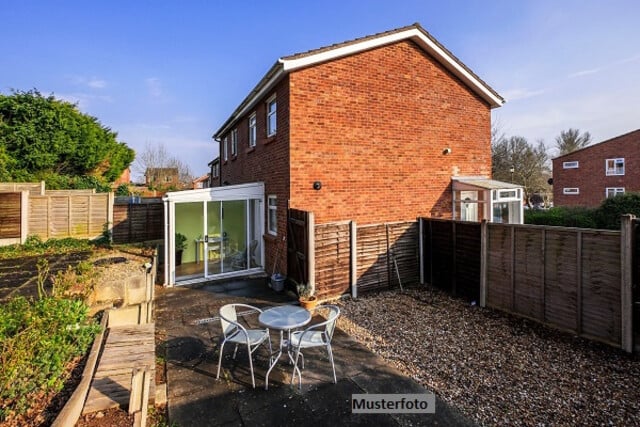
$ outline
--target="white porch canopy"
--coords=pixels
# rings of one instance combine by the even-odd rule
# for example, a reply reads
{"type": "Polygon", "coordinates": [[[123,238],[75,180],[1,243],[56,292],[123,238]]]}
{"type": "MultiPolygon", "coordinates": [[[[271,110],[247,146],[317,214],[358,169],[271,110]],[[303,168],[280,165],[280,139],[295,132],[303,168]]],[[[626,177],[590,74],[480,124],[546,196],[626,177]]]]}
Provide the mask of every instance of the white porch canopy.
{"type": "Polygon", "coordinates": [[[481,177],[452,177],[453,207],[453,219],[467,221],[481,221],[486,219],[490,222],[519,224],[523,224],[523,187],[516,184],[503,182],[481,177]]]}

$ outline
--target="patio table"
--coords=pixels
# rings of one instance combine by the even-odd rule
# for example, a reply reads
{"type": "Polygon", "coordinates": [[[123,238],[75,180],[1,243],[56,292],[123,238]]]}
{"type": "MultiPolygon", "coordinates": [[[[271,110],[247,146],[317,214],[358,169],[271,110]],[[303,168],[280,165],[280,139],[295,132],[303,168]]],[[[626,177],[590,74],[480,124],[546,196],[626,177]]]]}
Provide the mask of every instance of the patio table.
{"type": "Polygon", "coordinates": [[[293,358],[289,349],[290,336],[291,330],[308,324],[311,320],[311,313],[307,310],[298,306],[288,305],[283,305],[270,308],[263,311],[259,316],[259,320],[260,324],[269,328],[279,330],[280,334],[280,344],[277,354],[270,365],[265,377],[265,389],[268,389],[268,379],[270,373],[279,360],[283,353],[283,349],[286,349],[289,360],[293,364],[293,358]],[[284,337],[284,331],[286,330],[288,334],[287,340],[284,337]]]}

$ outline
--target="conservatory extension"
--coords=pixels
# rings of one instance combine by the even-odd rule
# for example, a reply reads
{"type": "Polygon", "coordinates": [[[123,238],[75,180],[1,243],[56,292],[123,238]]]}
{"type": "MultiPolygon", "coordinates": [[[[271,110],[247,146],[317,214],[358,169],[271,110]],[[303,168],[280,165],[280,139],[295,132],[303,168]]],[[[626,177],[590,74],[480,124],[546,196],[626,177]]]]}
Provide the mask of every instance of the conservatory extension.
{"type": "Polygon", "coordinates": [[[264,251],[262,241],[264,222],[264,183],[259,183],[247,184],[167,193],[163,198],[165,206],[165,247],[164,251],[165,267],[165,284],[169,286],[194,283],[213,279],[245,275],[249,273],[263,271],[264,259],[264,251]]]}

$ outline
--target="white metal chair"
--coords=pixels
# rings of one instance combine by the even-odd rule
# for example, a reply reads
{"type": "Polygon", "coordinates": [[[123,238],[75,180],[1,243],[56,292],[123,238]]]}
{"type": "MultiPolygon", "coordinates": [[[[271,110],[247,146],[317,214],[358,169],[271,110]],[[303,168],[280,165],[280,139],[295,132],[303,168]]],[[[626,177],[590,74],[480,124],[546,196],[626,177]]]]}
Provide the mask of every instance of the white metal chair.
{"type": "Polygon", "coordinates": [[[337,319],[340,313],[339,307],[332,305],[324,305],[316,308],[316,312],[318,311],[327,310],[327,320],[307,327],[305,330],[292,332],[290,338],[290,349],[295,352],[293,372],[291,382],[292,386],[297,372],[299,376],[299,389],[302,385],[302,380],[301,371],[298,367],[298,361],[301,357],[302,369],[304,369],[304,356],[300,350],[315,347],[326,347],[333,372],[333,379],[335,384],[337,381],[331,345],[332,338],[335,328],[337,319]]]}
{"type": "Polygon", "coordinates": [[[247,304],[228,304],[221,307],[219,312],[224,338],[220,346],[219,353],[219,360],[216,379],[219,379],[224,346],[228,342],[236,344],[234,349],[233,358],[235,359],[239,344],[243,344],[247,346],[248,355],[253,386],[255,389],[255,383],[252,358],[252,355],[255,351],[263,342],[267,341],[269,345],[269,353],[271,359],[272,349],[269,331],[268,329],[247,329],[238,322],[238,317],[237,308],[244,309],[247,311],[239,314],[244,315],[253,312],[263,313],[261,309],[247,304]]]}

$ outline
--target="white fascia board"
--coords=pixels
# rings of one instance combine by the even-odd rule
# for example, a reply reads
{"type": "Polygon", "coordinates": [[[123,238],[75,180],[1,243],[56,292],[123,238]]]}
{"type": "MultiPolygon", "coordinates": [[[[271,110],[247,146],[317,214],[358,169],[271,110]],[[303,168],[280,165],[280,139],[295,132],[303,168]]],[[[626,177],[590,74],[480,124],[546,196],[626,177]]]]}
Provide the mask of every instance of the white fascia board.
{"type": "Polygon", "coordinates": [[[163,199],[169,203],[199,202],[204,201],[231,201],[229,200],[264,199],[264,182],[256,182],[254,183],[242,184],[194,190],[189,190],[166,193],[163,199]]]}
{"type": "Polygon", "coordinates": [[[452,73],[476,90],[475,91],[493,107],[498,107],[503,105],[503,100],[495,95],[480,81],[470,73],[434,42],[417,29],[410,29],[405,31],[357,43],[292,60],[278,60],[283,66],[284,72],[289,72],[301,68],[323,62],[346,56],[406,39],[412,39],[421,47],[443,63],[452,73]]]}
{"type": "Polygon", "coordinates": [[[235,125],[238,119],[244,116],[247,112],[255,107],[256,103],[270,91],[276,84],[281,78],[284,74],[284,70],[281,66],[274,75],[259,89],[257,93],[253,95],[247,104],[242,108],[228,124],[214,135],[223,135],[231,129],[231,127],[235,125]]]}

